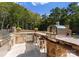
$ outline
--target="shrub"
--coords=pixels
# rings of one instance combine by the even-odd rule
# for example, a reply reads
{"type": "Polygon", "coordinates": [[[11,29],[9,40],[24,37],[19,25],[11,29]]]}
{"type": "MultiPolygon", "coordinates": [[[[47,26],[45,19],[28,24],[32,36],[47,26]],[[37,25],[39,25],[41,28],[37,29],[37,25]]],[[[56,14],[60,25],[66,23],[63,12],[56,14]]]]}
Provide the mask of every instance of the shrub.
{"type": "Polygon", "coordinates": [[[17,32],[20,31],[22,30],[20,29],[22,28],[18,27],[16,28],[17,32]]]}

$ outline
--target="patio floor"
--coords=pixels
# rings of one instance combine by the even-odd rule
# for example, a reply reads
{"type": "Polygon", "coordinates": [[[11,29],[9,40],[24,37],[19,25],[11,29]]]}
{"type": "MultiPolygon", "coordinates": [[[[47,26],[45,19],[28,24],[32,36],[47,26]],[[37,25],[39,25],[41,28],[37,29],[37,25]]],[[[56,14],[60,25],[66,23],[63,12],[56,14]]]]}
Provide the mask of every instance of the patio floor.
{"type": "Polygon", "coordinates": [[[44,54],[40,53],[40,51],[38,47],[33,44],[35,43],[21,43],[23,44],[18,44],[14,45],[11,49],[12,50],[8,52],[4,57],[46,57],[46,54],[44,54]]]}

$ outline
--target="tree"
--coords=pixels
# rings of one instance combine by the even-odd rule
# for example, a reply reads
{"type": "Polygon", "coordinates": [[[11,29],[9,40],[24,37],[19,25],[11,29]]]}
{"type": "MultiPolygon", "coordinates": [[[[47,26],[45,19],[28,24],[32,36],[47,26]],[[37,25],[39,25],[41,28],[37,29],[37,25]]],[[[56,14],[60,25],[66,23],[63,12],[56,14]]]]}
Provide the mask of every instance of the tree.
{"type": "Polygon", "coordinates": [[[66,24],[67,16],[67,9],[63,8],[59,8],[57,7],[53,9],[52,8],[50,15],[49,14],[49,19],[51,19],[52,23],[53,24],[57,24],[55,23],[59,21],[61,25],[62,25],[66,24]]]}
{"type": "Polygon", "coordinates": [[[2,28],[7,28],[5,27],[10,28],[13,26],[20,27],[23,29],[27,29],[25,28],[31,29],[27,27],[30,27],[33,29],[33,28],[38,26],[40,23],[41,19],[40,15],[32,12],[28,10],[26,9],[28,8],[25,8],[22,6],[18,4],[10,2],[0,2],[0,23],[3,23],[1,24],[0,25],[2,28]],[[3,16],[4,16],[4,17],[3,18],[3,16]],[[30,23],[30,26],[29,25],[30,23]],[[29,26],[26,26],[27,25],[29,26]]]}
{"type": "Polygon", "coordinates": [[[72,31],[75,32],[79,32],[78,28],[79,30],[79,7],[77,3],[75,2],[76,3],[71,3],[68,8],[68,11],[70,22],[69,24],[72,31]]]}

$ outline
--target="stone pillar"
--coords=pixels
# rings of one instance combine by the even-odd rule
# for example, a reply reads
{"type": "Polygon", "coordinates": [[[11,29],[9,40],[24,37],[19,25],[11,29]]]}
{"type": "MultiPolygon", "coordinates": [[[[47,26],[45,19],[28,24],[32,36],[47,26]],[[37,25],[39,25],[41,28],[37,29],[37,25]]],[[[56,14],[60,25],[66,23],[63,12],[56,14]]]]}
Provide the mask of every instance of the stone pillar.
{"type": "Polygon", "coordinates": [[[37,42],[37,37],[35,33],[33,35],[33,40],[36,45],[37,42]]]}
{"type": "Polygon", "coordinates": [[[9,51],[15,43],[15,37],[13,33],[10,33],[10,37],[9,44],[9,51]]]}
{"type": "Polygon", "coordinates": [[[35,32],[38,31],[38,28],[35,28],[34,30],[35,32]]]}
{"type": "Polygon", "coordinates": [[[11,42],[13,43],[10,44],[15,45],[15,34],[13,33],[10,34],[11,38],[11,42]]]}
{"type": "Polygon", "coordinates": [[[41,37],[38,39],[40,39],[40,43],[39,48],[40,46],[40,52],[43,53],[47,53],[47,49],[46,42],[45,38],[41,37]]]}
{"type": "Polygon", "coordinates": [[[13,32],[16,32],[16,27],[12,27],[13,32]]]}

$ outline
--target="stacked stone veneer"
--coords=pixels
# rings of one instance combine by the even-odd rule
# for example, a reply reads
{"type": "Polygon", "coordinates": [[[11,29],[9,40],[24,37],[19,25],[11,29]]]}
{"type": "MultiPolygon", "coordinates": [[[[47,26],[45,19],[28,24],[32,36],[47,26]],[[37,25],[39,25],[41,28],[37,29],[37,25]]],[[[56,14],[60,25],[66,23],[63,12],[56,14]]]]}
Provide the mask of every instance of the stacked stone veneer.
{"type": "Polygon", "coordinates": [[[67,55],[67,50],[63,45],[53,42],[49,40],[47,40],[47,56],[50,57],[66,57],[67,55]]]}

